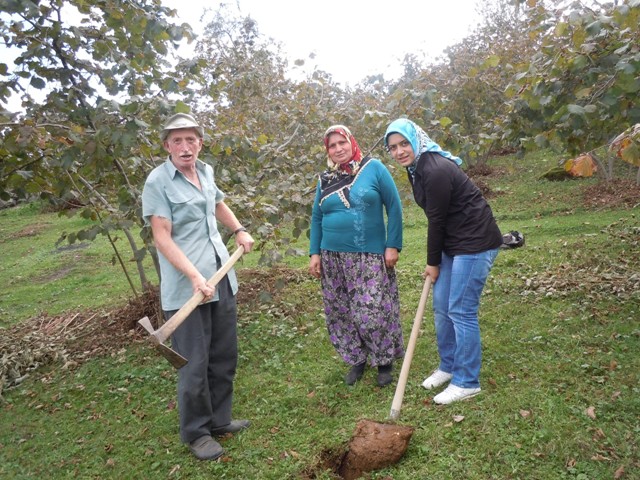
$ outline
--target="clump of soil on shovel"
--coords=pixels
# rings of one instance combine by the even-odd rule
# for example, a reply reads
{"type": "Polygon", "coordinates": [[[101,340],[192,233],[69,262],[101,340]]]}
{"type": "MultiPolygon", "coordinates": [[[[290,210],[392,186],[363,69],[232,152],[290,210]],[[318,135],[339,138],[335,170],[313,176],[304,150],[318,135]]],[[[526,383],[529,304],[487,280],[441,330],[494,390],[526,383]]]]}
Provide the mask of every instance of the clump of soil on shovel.
{"type": "MultiPolygon", "coordinates": [[[[324,470],[330,470],[344,480],[354,480],[359,478],[367,472],[384,468],[398,462],[407,450],[411,437],[414,431],[414,427],[380,423],[370,420],[363,419],[358,422],[345,452],[344,449],[333,449],[323,452],[322,458],[317,468],[324,470]]],[[[315,473],[307,471],[305,477],[311,479],[316,478],[315,473]]]]}

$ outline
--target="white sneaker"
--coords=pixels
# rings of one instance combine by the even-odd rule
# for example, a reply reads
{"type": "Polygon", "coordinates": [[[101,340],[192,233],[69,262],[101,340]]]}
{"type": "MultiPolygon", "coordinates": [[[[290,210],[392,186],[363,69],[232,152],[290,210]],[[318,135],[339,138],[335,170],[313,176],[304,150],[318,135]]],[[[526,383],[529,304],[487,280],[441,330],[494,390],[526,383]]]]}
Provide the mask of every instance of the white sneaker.
{"type": "Polygon", "coordinates": [[[448,404],[473,397],[477,395],[481,392],[481,388],[464,388],[460,387],[450,384],[444,391],[437,395],[433,399],[434,403],[439,404],[448,404]]]}
{"type": "Polygon", "coordinates": [[[422,386],[426,389],[431,389],[436,388],[450,381],[453,374],[444,372],[438,369],[436,369],[430,376],[423,381],[422,386]]]}

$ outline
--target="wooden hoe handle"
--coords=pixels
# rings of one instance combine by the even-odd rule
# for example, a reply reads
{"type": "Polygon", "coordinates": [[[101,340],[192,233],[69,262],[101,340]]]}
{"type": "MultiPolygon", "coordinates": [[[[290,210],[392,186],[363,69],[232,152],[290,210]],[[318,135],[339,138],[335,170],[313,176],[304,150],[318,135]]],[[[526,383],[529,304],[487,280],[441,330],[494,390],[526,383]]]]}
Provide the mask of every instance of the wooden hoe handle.
{"type": "Polygon", "coordinates": [[[423,288],[422,292],[407,348],[405,354],[390,412],[390,418],[396,421],[399,417],[402,404],[410,367],[421,325],[427,300],[431,285],[431,278],[427,276],[423,288]]]}
{"type": "MultiPolygon", "coordinates": [[[[158,344],[164,343],[183,322],[190,313],[201,303],[205,295],[201,292],[197,292],[168,320],[152,334],[158,344]]],[[[207,282],[209,286],[214,287],[220,282],[233,266],[236,262],[244,253],[244,247],[240,246],[227,261],[207,282]]]]}

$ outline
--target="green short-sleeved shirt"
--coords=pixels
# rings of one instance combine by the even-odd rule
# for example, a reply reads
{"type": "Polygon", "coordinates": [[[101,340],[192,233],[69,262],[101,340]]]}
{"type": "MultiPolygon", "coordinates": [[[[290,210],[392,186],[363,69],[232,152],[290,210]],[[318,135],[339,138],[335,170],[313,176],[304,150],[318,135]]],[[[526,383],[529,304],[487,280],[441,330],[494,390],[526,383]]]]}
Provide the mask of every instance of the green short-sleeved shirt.
{"type": "MultiPolygon", "coordinates": [[[[224,199],[225,195],[215,184],[212,167],[198,160],[196,166],[202,188],[202,192],[177,170],[169,158],[165,163],[155,168],[147,177],[142,194],[142,214],[146,224],[150,224],[150,216],[164,217],[172,222],[172,239],[206,279],[211,278],[217,270],[216,254],[224,264],[229,258],[229,253],[221,238],[215,216],[215,205],[224,199]]],[[[193,296],[193,289],[190,280],[170,263],[162,254],[158,252],[161,274],[161,298],[163,310],[178,310],[193,296]]],[[[233,293],[237,293],[238,286],[235,271],[231,269],[228,275],[233,293]]],[[[218,291],[211,301],[218,301],[218,291]]]]}

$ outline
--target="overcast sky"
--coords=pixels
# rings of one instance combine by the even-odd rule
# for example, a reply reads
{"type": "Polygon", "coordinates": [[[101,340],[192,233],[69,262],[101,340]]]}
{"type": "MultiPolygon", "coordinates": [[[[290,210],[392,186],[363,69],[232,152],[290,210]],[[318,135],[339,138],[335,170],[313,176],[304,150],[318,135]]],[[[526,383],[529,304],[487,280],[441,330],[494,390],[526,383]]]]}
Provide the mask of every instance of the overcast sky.
{"type": "MultiPolygon", "coordinates": [[[[402,74],[401,61],[408,52],[421,59],[434,60],[446,47],[462,40],[480,20],[476,5],[480,0],[399,0],[383,2],[374,0],[226,0],[232,12],[251,17],[258,22],[258,31],[264,36],[281,44],[283,54],[287,56],[291,67],[296,59],[305,59],[304,74],[308,74],[316,67],[329,73],[336,82],[353,85],[367,76],[383,73],[386,80],[398,78],[402,74]]],[[[179,21],[188,22],[198,34],[202,31],[200,21],[205,8],[216,11],[221,2],[216,0],[162,0],[165,5],[178,11],[179,21]]],[[[7,106],[11,112],[20,109],[18,100],[12,97],[7,106]]],[[[7,62],[12,61],[12,54],[8,50],[0,51],[0,60],[7,62]]],[[[183,55],[193,48],[193,44],[184,48],[183,55]]]]}
{"type": "MultiPolygon", "coordinates": [[[[258,24],[258,29],[261,34],[283,44],[283,52],[292,60],[304,58],[308,69],[315,65],[331,74],[334,80],[343,83],[354,84],[368,75],[385,73],[385,79],[396,78],[402,74],[400,63],[406,53],[412,53],[421,58],[423,54],[429,59],[433,59],[447,47],[462,40],[479,21],[476,4],[479,0],[398,0],[394,1],[364,0],[226,0],[234,12],[238,6],[243,16],[250,15],[258,24]],[[309,53],[315,53],[315,59],[309,59],[309,53]]],[[[208,0],[163,0],[164,5],[177,10],[181,20],[188,23],[197,30],[202,12],[207,6],[215,11],[221,2],[208,0]]]]}

